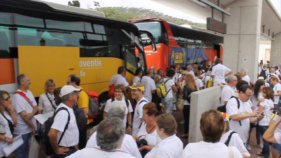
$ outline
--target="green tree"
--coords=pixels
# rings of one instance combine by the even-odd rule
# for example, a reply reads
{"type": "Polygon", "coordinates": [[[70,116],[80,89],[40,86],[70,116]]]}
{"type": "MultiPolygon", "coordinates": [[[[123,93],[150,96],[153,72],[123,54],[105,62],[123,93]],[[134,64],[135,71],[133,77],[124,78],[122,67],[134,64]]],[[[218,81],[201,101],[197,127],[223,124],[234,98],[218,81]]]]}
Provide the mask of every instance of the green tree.
{"type": "Polygon", "coordinates": [[[73,1],[68,1],[68,4],[69,6],[80,7],[80,3],[79,0],[71,0],[73,1]]]}

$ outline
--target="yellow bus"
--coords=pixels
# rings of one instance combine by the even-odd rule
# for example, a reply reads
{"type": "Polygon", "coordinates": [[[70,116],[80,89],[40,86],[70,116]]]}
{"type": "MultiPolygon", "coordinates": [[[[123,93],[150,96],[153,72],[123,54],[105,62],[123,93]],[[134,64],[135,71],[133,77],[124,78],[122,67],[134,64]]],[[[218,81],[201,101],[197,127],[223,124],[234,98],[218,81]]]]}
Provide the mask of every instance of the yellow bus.
{"type": "Polygon", "coordinates": [[[139,38],[140,36],[137,27],[130,23],[104,18],[103,14],[95,11],[60,5],[52,3],[34,0],[27,1],[17,0],[1,0],[0,7],[0,89],[13,92],[17,89],[16,78],[18,74],[24,73],[30,76],[32,84],[31,89],[35,96],[39,96],[44,90],[44,83],[46,79],[53,78],[58,86],[63,86],[66,82],[68,75],[75,74],[81,77],[81,85],[84,90],[93,90],[98,92],[101,99],[106,97],[110,80],[113,75],[117,73],[117,67],[124,66],[127,71],[127,78],[130,82],[138,66],[135,48],[138,48],[138,56],[145,64],[143,49],[139,38]]]}

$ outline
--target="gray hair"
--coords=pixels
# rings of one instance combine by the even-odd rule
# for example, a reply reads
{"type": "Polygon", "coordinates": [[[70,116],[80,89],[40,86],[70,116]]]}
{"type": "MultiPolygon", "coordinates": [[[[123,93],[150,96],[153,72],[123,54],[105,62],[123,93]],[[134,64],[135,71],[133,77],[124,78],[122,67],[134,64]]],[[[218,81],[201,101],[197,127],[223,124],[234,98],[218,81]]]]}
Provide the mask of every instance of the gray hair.
{"type": "Polygon", "coordinates": [[[231,83],[233,81],[237,80],[237,77],[234,75],[230,75],[225,78],[226,83],[231,83]]]}
{"type": "Polygon", "coordinates": [[[61,102],[63,102],[67,101],[70,97],[70,94],[72,93],[68,94],[67,94],[61,97],[61,102]]]}
{"type": "Polygon", "coordinates": [[[22,80],[26,77],[26,74],[21,74],[17,76],[17,81],[18,85],[21,85],[22,80]]]}
{"type": "Polygon", "coordinates": [[[243,67],[240,71],[240,72],[244,72],[246,75],[248,73],[248,69],[244,68],[243,67]]]}
{"type": "Polygon", "coordinates": [[[97,141],[97,144],[102,150],[107,151],[111,151],[117,148],[121,145],[123,138],[125,134],[125,129],[123,125],[123,121],[119,118],[115,117],[111,117],[113,118],[108,118],[102,121],[99,125],[97,129],[97,133],[96,137],[97,141]]]}
{"type": "Polygon", "coordinates": [[[125,114],[123,110],[121,108],[117,107],[112,107],[112,109],[111,107],[109,111],[108,111],[106,116],[108,117],[106,118],[115,118],[113,117],[120,118],[122,120],[124,120],[125,114]]]}

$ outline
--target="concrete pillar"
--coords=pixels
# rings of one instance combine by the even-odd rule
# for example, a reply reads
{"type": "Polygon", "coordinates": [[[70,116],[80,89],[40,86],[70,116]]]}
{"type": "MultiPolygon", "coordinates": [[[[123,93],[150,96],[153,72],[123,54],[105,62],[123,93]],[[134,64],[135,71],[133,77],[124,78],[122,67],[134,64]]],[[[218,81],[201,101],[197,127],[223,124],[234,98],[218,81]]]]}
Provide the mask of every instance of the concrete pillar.
{"type": "Polygon", "coordinates": [[[191,95],[190,117],[189,132],[189,143],[195,142],[202,141],[202,137],[200,129],[200,121],[202,113],[211,109],[216,109],[219,105],[220,107],[220,101],[219,101],[221,93],[221,88],[220,86],[217,86],[213,87],[194,92],[191,95]]]}
{"type": "Polygon", "coordinates": [[[231,14],[231,16],[225,16],[225,21],[227,25],[227,33],[224,37],[224,52],[223,63],[230,68],[235,72],[239,71],[242,68],[248,68],[248,74],[253,82],[257,77],[257,71],[259,51],[260,30],[261,22],[262,4],[262,0],[237,0],[232,3],[229,7],[229,11],[231,14]]]}
{"type": "Polygon", "coordinates": [[[270,59],[271,65],[276,66],[276,65],[280,65],[281,63],[281,32],[277,34],[274,37],[274,38],[271,43],[271,50],[270,59]]]}

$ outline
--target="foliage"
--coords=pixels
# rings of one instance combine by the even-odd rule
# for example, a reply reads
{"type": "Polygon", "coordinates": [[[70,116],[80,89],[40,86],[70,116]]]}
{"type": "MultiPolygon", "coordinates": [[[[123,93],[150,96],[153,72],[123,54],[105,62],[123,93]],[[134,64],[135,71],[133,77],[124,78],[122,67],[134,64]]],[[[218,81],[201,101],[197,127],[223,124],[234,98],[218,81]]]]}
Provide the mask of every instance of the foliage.
{"type": "Polygon", "coordinates": [[[80,7],[80,3],[79,0],[71,0],[73,1],[68,1],[68,4],[69,6],[80,7]]]}
{"type": "Polygon", "coordinates": [[[98,7],[97,10],[104,13],[107,18],[109,18],[124,21],[128,21],[128,19],[150,18],[161,18],[166,20],[172,23],[179,25],[187,24],[192,26],[192,28],[196,28],[205,29],[207,25],[203,24],[193,23],[192,22],[185,19],[182,19],[166,15],[162,13],[147,9],[139,8],[135,8],[115,7],[98,7]]]}

